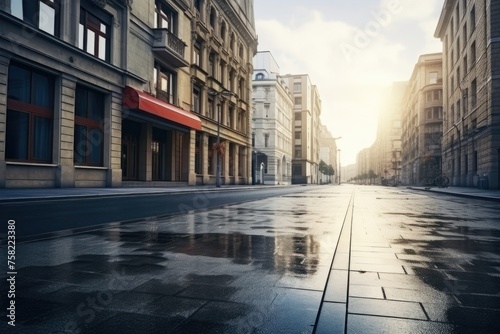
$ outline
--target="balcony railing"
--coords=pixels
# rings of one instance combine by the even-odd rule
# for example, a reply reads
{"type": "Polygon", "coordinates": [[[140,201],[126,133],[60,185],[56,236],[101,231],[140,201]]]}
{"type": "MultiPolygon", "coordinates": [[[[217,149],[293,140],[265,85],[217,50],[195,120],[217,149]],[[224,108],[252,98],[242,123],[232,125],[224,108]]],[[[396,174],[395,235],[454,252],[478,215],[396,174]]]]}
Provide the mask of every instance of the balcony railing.
{"type": "Polygon", "coordinates": [[[153,47],[153,51],[158,53],[174,64],[179,67],[188,66],[188,62],[184,58],[186,44],[183,41],[166,29],[153,29],[154,37],[153,47]]]}

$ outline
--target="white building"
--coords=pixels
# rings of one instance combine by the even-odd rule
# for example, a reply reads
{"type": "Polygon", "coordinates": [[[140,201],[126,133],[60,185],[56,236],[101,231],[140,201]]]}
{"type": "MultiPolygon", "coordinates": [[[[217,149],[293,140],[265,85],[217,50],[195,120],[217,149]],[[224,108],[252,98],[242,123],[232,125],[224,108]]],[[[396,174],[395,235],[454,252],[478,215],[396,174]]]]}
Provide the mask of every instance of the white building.
{"type": "Polygon", "coordinates": [[[253,135],[253,163],[252,169],[254,173],[256,183],[273,184],[290,184],[291,180],[293,109],[293,101],[288,87],[279,74],[279,67],[269,51],[261,51],[254,58],[253,95],[253,103],[254,111],[252,121],[253,135]],[[260,173],[261,165],[263,169],[263,174],[260,173]]]}

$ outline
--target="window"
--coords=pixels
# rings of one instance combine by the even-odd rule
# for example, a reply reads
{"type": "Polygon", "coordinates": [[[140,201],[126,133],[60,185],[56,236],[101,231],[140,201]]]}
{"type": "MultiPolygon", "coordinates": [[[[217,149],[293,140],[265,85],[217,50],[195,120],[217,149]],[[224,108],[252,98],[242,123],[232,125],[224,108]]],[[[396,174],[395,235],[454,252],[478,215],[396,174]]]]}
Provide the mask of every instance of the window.
{"type": "Polygon", "coordinates": [[[262,73],[258,73],[255,78],[257,80],[263,80],[264,78],[264,74],[262,73]]]}
{"type": "Polygon", "coordinates": [[[433,99],[434,101],[438,101],[441,100],[441,91],[439,90],[434,90],[433,93],[433,99]]]}
{"type": "Polygon", "coordinates": [[[471,108],[475,108],[477,105],[477,79],[474,79],[471,83],[471,108]]]}
{"type": "Polygon", "coordinates": [[[457,82],[457,84],[458,86],[461,80],[461,77],[460,66],[458,66],[456,72],[457,82]]]}
{"type": "Polygon", "coordinates": [[[454,78],[455,77],[451,76],[451,83],[450,87],[451,91],[450,90],[450,95],[454,92],[455,88],[455,83],[454,78]]]}
{"type": "Polygon", "coordinates": [[[225,41],[226,37],[227,28],[226,27],[226,23],[224,22],[222,22],[221,27],[220,36],[223,42],[225,41]]]}
{"type": "Polygon", "coordinates": [[[154,93],[156,97],[162,100],[172,104],[174,103],[174,94],[175,82],[176,82],[175,78],[175,74],[169,71],[162,67],[157,63],[154,69],[154,93]]]}
{"type": "Polygon", "coordinates": [[[264,134],[264,147],[267,147],[265,148],[269,147],[269,134],[264,134]]]}
{"type": "Polygon", "coordinates": [[[452,16],[450,27],[450,34],[452,38],[454,35],[454,29],[455,31],[454,23],[454,19],[452,16]]]}
{"type": "Polygon", "coordinates": [[[450,117],[451,125],[454,124],[455,120],[455,112],[454,105],[451,105],[451,113],[450,117]]]}
{"type": "Polygon", "coordinates": [[[200,40],[196,40],[193,49],[193,64],[199,66],[197,67],[201,67],[201,56],[202,44],[200,40]]]}
{"type": "Polygon", "coordinates": [[[244,100],[246,96],[245,91],[246,91],[246,87],[245,80],[242,78],[241,77],[239,81],[238,88],[239,98],[243,100],[244,100]]]}
{"type": "Polygon", "coordinates": [[[302,108],[302,97],[295,97],[294,100],[295,108],[302,108]]]}
{"type": "Polygon", "coordinates": [[[242,44],[240,44],[238,54],[240,59],[243,60],[245,59],[243,59],[244,57],[244,49],[242,44]]]}
{"type": "Polygon", "coordinates": [[[468,62],[467,55],[465,55],[463,59],[464,75],[464,79],[467,74],[468,72],[468,62]]]}
{"type": "Polygon", "coordinates": [[[476,20],[475,5],[473,5],[473,6],[470,13],[470,19],[471,33],[475,30],[476,24],[476,20]]]}
{"type": "Polygon", "coordinates": [[[301,91],[301,83],[299,82],[295,82],[293,85],[293,92],[296,93],[300,93],[301,91]]]}
{"type": "Polygon", "coordinates": [[[235,38],[234,33],[231,33],[230,37],[230,41],[229,45],[230,49],[234,54],[235,52],[235,38]]]}
{"type": "Polygon", "coordinates": [[[6,151],[5,155],[8,160],[31,162],[52,162],[54,85],[53,77],[44,73],[18,64],[12,63],[8,71],[7,95],[6,151]]]}
{"type": "Polygon", "coordinates": [[[172,33],[176,33],[177,19],[177,13],[172,9],[161,2],[157,0],[155,4],[154,23],[154,28],[159,28],[166,29],[172,33]]]}
{"type": "Polygon", "coordinates": [[[471,45],[471,53],[470,51],[471,57],[471,65],[473,68],[476,62],[476,41],[474,41],[471,45]]]}
{"type": "Polygon", "coordinates": [[[210,53],[208,59],[208,75],[212,77],[216,76],[215,75],[215,57],[214,53],[210,53]]]}
{"type": "Polygon", "coordinates": [[[202,11],[202,5],[203,0],[194,0],[194,7],[197,12],[201,15],[202,11]]]}
{"type": "Polygon", "coordinates": [[[208,99],[208,108],[207,117],[209,117],[211,119],[215,119],[215,103],[213,97],[209,96],[208,99]]]}
{"type": "Polygon", "coordinates": [[[429,72],[428,77],[428,84],[436,84],[438,80],[438,72],[434,71],[433,72],[429,72]]]}
{"type": "Polygon", "coordinates": [[[300,131],[296,131],[295,134],[295,139],[301,139],[301,132],[300,131]]]}
{"type": "Polygon", "coordinates": [[[105,61],[109,61],[109,53],[111,36],[110,35],[110,27],[111,17],[102,11],[92,10],[92,13],[84,8],[82,7],[80,12],[79,35],[79,48],[105,61]]]}
{"type": "Polygon", "coordinates": [[[201,91],[200,87],[196,86],[193,86],[192,103],[192,111],[198,113],[202,112],[201,111],[201,91]]]}
{"type": "Polygon", "coordinates": [[[461,115],[461,103],[460,99],[458,100],[456,106],[457,104],[456,111],[457,121],[460,121],[461,115]]]}
{"type": "Polygon", "coordinates": [[[57,36],[59,33],[59,0],[41,0],[37,1],[35,0],[27,1],[15,0],[10,2],[10,10],[11,14],[28,23],[52,35],[57,36]]]}
{"type": "Polygon", "coordinates": [[[77,165],[103,166],[103,153],[104,135],[101,125],[104,118],[104,94],[93,90],[83,86],[77,85],[75,97],[75,117],[74,140],[74,163],[77,165]]]}
{"type": "Polygon", "coordinates": [[[302,158],[302,150],[300,145],[295,145],[295,158],[299,158],[298,159],[302,158]]]}
{"type": "Polygon", "coordinates": [[[455,51],[451,50],[450,57],[450,64],[454,65],[453,64],[454,60],[454,52],[455,51]]]}
{"type": "Polygon", "coordinates": [[[216,21],[216,12],[214,7],[211,7],[210,14],[210,26],[214,29],[215,29],[216,21]]]}
{"type": "Polygon", "coordinates": [[[464,47],[467,43],[467,23],[464,23],[463,30],[463,35],[464,43],[464,47]]]}
{"type": "Polygon", "coordinates": [[[234,116],[234,107],[232,106],[230,106],[227,115],[227,125],[228,127],[232,127],[232,124],[234,116]]]}

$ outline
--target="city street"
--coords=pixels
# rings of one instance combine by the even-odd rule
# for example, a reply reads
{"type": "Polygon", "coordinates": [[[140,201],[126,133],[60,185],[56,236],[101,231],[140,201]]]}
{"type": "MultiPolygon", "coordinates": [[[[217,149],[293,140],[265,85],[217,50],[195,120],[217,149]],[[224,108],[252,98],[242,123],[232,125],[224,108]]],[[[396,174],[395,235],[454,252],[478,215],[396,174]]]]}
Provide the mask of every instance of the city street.
{"type": "Polygon", "coordinates": [[[499,333],[500,328],[500,206],[495,202],[401,188],[372,186],[335,185],[329,186],[278,187],[252,191],[183,194],[170,212],[157,207],[169,203],[164,195],[157,203],[143,194],[134,201],[134,196],[109,198],[114,203],[126,201],[118,209],[104,199],[76,199],[3,203],[2,207],[13,211],[2,211],[2,218],[15,220],[15,229],[25,233],[26,241],[19,234],[15,249],[15,275],[7,274],[7,245],[1,245],[2,263],[0,293],[2,297],[1,333],[8,333],[379,333],[499,333]],[[36,218],[35,212],[43,212],[44,220],[28,222],[44,238],[38,238],[23,227],[23,214],[36,218]],[[3,312],[15,301],[15,328],[7,323],[13,319],[3,312]],[[81,201],[86,203],[81,212],[72,213],[68,203],[81,201]],[[11,276],[15,276],[15,298],[5,298],[12,289],[11,276]],[[135,217],[126,213],[136,211],[144,204],[148,207],[135,217]],[[57,229],[76,228],[57,237],[57,229]],[[38,225],[49,225],[51,214],[55,222],[50,229],[38,225]],[[148,210],[155,218],[144,218],[148,210]],[[49,211],[41,208],[51,202],[49,211]],[[72,218],[82,223],[71,225],[72,218]]]}

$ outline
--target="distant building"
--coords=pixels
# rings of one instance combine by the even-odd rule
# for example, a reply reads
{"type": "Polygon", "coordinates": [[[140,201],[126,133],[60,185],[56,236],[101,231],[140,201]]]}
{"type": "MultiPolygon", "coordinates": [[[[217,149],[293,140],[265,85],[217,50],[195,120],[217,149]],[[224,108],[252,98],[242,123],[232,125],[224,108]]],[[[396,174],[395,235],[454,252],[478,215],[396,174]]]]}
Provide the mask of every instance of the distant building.
{"type": "Polygon", "coordinates": [[[445,0],[435,33],[435,37],[440,38],[443,43],[443,100],[445,115],[443,125],[443,171],[449,178],[452,186],[476,186],[483,188],[500,189],[500,75],[500,1],[454,0],[445,0]]]}
{"type": "Polygon", "coordinates": [[[328,175],[320,172],[320,183],[338,183],[339,169],[337,156],[337,149],[336,140],[328,129],[325,125],[321,125],[320,130],[320,164],[322,160],[326,166],[331,166],[333,170],[334,175],[328,175]]]}
{"type": "Polygon", "coordinates": [[[406,89],[403,100],[402,127],[402,142],[401,151],[402,155],[401,168],[401,181],[405,184],[412,185],[427,184],[433,180],[441,174],[441,145],[443,114],[442,99],[442,53],[420,55],[406,89]]]}
{"type": "Polygon", "coordinates": [[[257,183],[262,183],[260,172],[260,166],[264,163],[264,184],[291,184],[293,127],[293,102],[291,94],[285,80],[279,74],[279,67],[269,50],[257,53],[253,60],[254,66],[252,87],[253,91],[252,100],[254,112],[252,117],[253,155],[253,169],[257,183]]]}
{"type": "Polygon", "coordinates": [[[374,161],[372,166],[374,174],[377,176],[373,181],[374,183],[388,185],[394,185],[400,182],[401,158],[401,131],[402,127],[401,123],[402,113],[402,99],[408,82],[398,82],[393,84],[388,95],[387,100],[379,116],[376,141],[371,148],[374,161]]]}
{"type": "Polygon", "coordinates": [[[309,76],[307,74],[295,75],[288,74],[283,76],[291,90],[294,104],[294,147],[292,167],[292,183],[297,184],[319,183],[319,164],[320,142],[319,144],[320,128],[321,101],[317,87],[311,83],[309,76]]]}

